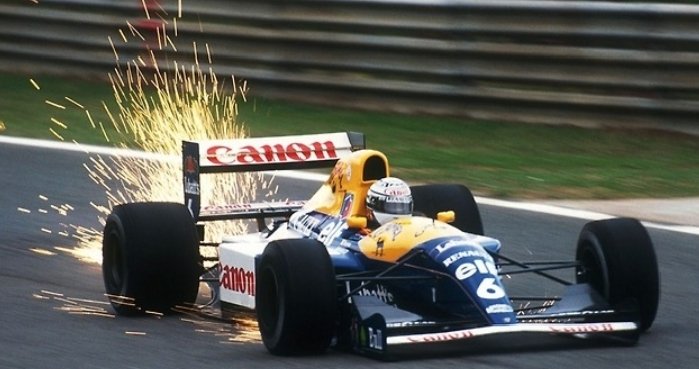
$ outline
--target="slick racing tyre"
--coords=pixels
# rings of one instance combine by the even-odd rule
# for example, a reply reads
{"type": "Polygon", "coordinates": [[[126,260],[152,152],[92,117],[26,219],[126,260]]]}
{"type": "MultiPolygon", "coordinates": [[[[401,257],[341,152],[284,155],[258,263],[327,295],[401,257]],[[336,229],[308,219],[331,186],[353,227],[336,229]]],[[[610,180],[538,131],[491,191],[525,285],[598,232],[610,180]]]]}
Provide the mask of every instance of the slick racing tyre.
{"type": "Polygon", "coordinates": [[[640,332],[646,331],[652,324],[655,318],[659,301],[659,276],[656,256],[652,242],[646,230],[638,220],[627,218],[620,218],[589,222],[583,228],[579,237],[575,259],[579,262],[576,279],[578,283],[588,283],[614,306],[630,302],[638,305],[640,312],[640,332]]]}
{"type": "Polygon", "coordinates": [[[414,203],[414,210],[419,213],[431,218],[435,218],[438,212],[452,210],[454,211],[456,217],[452,225],[465,232],[474,234],[483,235],[484,231],[479,210],[472,194],[468,188],[462,185],[444,184],[434,184],[430,185],[411,186],[411,191],[414,203]]]}
{"type": "Polygon", "coordinates": [[[270,353],[278,355],[295,355],[318,354],[327,350],[333,337],[337,307],[335,274],[331,260],[324,245],[315,240],[307,239],[290,239],[271,242],[264,250],[257,269],[256,296],[256,309],[258,317],[259,328],[263,342],[270,353]]]}
{"type": "Polygon", "coordinates": [[[171,203],[130,203],[116,206],[107,219],[103,235],[103,274],[106,292],[112,305],[118,314],[130,315],[151,311],[169,313],[174,306],[194,303],[198,291],[199,277],[203,270],[195,224],[187,208],[181,204],[171,203]]]}

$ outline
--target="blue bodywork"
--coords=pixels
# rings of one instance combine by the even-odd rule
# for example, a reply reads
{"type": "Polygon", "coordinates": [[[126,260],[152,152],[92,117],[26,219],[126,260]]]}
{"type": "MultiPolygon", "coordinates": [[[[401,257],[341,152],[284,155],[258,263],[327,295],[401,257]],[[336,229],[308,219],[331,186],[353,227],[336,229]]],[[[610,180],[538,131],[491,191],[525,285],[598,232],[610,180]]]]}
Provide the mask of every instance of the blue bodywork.
{"type": "Polygon", "coordinates": [[[368,230],[350,229],[345,219],[313,211],[296,213],[289,221],[289,227],[326,245],[334,265],[338,281],[342,281],[343,277],[367,275],[367,279],[363,281],[359,278],[346,281],[344,292],[354,291],[355,295],[376,297],[384,303],[412,313],[404,315],[411,318],[413,322],[424,321],[458,320],[469,322],[475,326],[516,323],[516,317],[500,279],[493,257],[500,251],[501,245],[497,239],[460,232],[444,223],[439,226],[451,228],[448,236],[436,236],[410,246],[409,251],[397,261],[411,259],[378,281],[368,283],[376,273],[385,270],[395,264],[372,258],[362,251],[359,242],[373,233],[368,230]],[[388,276],[399,279],[392,280],[388,276]]]}

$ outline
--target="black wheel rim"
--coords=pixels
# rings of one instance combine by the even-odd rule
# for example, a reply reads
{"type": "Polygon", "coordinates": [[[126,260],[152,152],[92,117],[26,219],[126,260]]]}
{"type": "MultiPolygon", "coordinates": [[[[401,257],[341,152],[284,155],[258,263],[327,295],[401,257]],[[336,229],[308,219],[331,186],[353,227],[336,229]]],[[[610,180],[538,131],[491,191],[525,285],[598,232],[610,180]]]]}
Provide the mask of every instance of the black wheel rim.
{"type": "Polygon", "coordinates": [[[581,250],[579,257],[580,265],[577,272],[577,281],[581,283],[588,283],[596,290],[605,297],[609,298],[609,286],[606,268],[604,267],[605,263],[600,249],[592,243],[587,243],[581,250]]]}
{"type": "Polygon", "coordinates": [[[119,238],[116,232],[111,232],[107,238],[106,243],[106,249],[104,254],[103,267],[105,271],[104,274],[106,282],[108,293],[115,295],[121,294],[125,276],[125,267],[119,238]]]}
{"type": "Polygon", "coordinates": [[[277,328],[283,308],[277,277],[272,268],[268,267],[263,270],[258,279],[259,286],[261,287],[259,292],[260,296],[258,296],[261,302],[257,307],[258,313],[258,318],[261,332],[265,334],[273,334],[277,328]]]}

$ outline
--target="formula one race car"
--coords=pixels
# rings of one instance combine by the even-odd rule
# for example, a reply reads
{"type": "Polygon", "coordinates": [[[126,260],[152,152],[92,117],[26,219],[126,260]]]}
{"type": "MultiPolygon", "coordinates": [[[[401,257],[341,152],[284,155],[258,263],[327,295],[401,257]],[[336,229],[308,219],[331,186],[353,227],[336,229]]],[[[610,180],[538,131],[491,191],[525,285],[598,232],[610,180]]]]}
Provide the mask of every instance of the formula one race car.
{"type": "Polygon", "coordinates": [[[255,310],[264,346],[273,354],[287,355],[320,353],[332,346],[384,358],[395,349],[455,341],[468,341],[483,336],[527,334],[544,336],[605,337],[633,344],[653,323],[659,302],[659,279],[655,251],[646,229],[635,219],[611,219],[586,223],[580,234],[574,261],[519,262],[501,252],[501,242],[484,234],[479,210],[470,191],[462,185],[425,185],[406,187],[402,181],[391,179],[387,157],[379,151],[365,149],[364,136],[356,132],[218,141],[183,142],[183,167],[184,203],[131,203],[116,206],[106,222],[103,244],[103,272],[107,295],[118,314],[136,314],[146,311],[168,312],[177,306],[195,303],[200,282],[210,273],[223,309],[235,307],[255,310]],[[311,168],[335,166],[330,175],[310,200],[200,206],[200,175],[206,173],[311,168]],[[205,270],[199,249],[202,230],[207,222],[237,219],[257,220],[258,233],[224,237],[217,245],[216,265],[205,270]],[[537,275],[562,285],[560,295],[516,296],[506,290],[504,279],[526,273],[537,275]],[[555,274],[564,269],[575,270],[575,282],[567,281],[555,274]],[[394,214],[386,220],[378,216],[394,214]]]}

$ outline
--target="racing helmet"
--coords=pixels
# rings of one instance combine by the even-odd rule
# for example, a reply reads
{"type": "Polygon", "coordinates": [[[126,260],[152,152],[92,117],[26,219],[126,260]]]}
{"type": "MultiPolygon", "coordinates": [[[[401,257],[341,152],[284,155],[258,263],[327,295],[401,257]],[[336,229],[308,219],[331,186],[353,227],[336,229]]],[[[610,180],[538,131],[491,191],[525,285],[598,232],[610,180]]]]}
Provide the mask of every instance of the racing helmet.
{"type": "Polygon", "coordinates": [[[366,204],[369,214],[381,225],[401,217],[411,216],[413,209],[413,201],[410,188],[403,180],[393,177],[385,177],[372,184],[368,191],[366,198],[366,204]]]}

